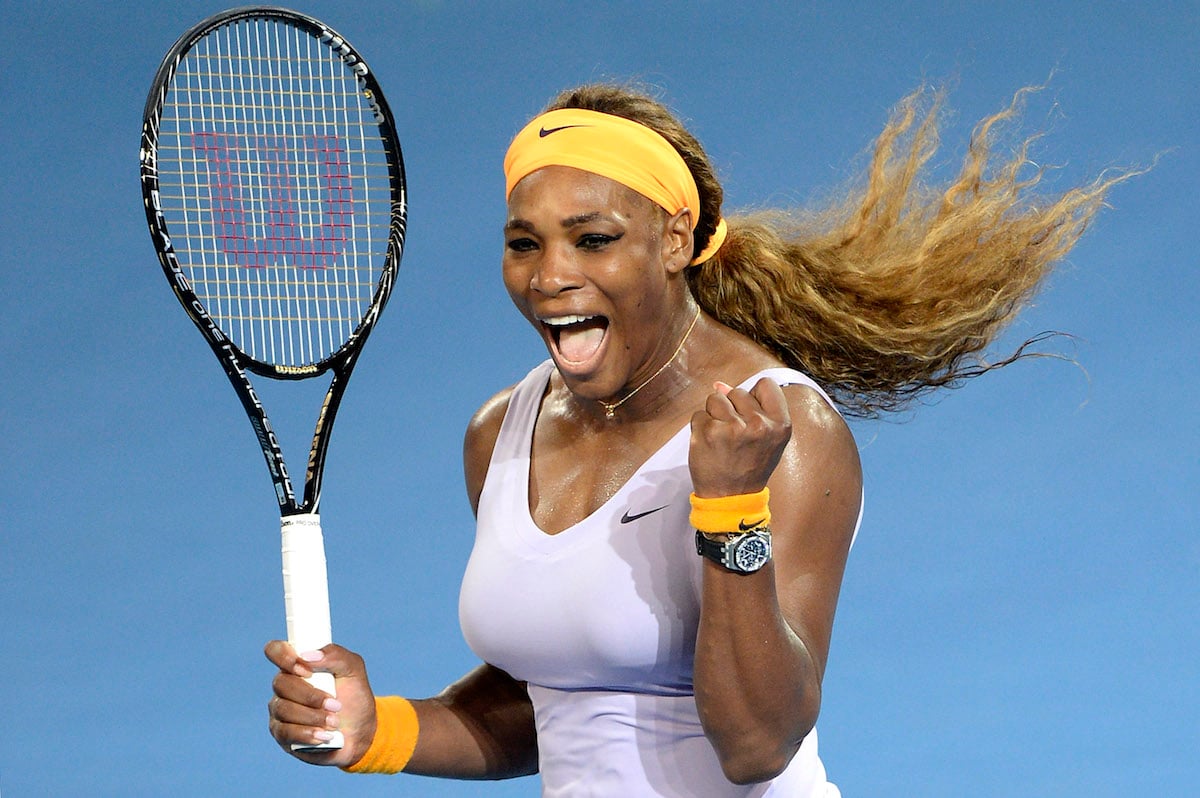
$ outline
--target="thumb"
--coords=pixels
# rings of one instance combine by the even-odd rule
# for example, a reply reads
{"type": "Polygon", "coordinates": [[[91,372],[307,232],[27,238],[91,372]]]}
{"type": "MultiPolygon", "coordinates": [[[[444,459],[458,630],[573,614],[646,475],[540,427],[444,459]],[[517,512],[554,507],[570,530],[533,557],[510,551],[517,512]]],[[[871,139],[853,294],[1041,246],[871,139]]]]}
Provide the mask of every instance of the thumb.
{"type": "Polygon", "coordinates": [[[340,678],[347,678],[364,675],[365,671],[363,660],[359,655],[335,643],[330,643],[318,650],[312,650],[299,653],[297,658],[313,670],[331,673],[340,678]]]}

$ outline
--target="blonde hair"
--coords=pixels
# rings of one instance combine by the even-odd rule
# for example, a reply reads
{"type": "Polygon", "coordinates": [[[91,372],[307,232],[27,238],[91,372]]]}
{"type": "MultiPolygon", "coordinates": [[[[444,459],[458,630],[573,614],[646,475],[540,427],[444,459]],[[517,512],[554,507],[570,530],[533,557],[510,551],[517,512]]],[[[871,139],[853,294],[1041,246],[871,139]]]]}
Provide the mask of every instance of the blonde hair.
{"type": "MultiPolygon", "coordinates": [[[[1010,356],[990,364],[979,354],[1033,297],[1053,266],[1069,252],[1103,204],[1107,191],[1131,172],[1102,177],[1049,199],[1033,194],[1043,170],[1028,168],[1029,139],[997,164],[992,164],[998,126],[1019,115],[1023,89],[1008,107],[977,124],[959,173],[943,187],[928,187],[922,179],[939,144],[938,123],[945,93],[919,89],[899,104],[876,141],[863,184],[818,212],[774,210],[727,216],[729,236],[714,258],[691,268],[687,276],[693,295],[706,312],[818,381],[847,413],[864,417],[901,409],[915,398],[1026,357],[1044,335],[1028,340],[1010,356]]],[[[656,130],[677,148],[696,179],[701,199],[694,251],[701,252],[721,215],[722,190],[702,146],[663,105],[644,92],[602,83],[562,92],[549,108],[577,107],[626,117],[656,130]]]]}

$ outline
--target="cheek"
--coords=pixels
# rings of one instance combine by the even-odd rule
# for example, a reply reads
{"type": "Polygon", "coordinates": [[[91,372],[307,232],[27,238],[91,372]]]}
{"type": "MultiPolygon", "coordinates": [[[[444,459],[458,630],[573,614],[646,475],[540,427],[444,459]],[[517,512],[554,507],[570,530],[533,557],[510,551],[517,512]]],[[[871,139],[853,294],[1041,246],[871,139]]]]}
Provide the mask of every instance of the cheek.
{"type": "Polygon", "coordinates": [[[641,259],[632,268],[628,266],[614,270],[610,284],[614,294],[619,296],[626,305],[633,306],[646,311],[655,311],[666,301],[667,283],[665,272],[653,261],[641,259]]]}
{"type": "Polygon", "coordinates": [[[522,293],[529,287],[529,275],[512,259],[506,255],[502,258],[501,271],[501,277],[507,291],[515,298],[517,293],[522,293]]]}
{"type": "Polygon", "coordinates": [[[514,265],[506,258],[502,265],[502,281],[511,300],[520,312],[528,318],[532,319],[528,294],[531,276],[527,269],[514,265]]]}

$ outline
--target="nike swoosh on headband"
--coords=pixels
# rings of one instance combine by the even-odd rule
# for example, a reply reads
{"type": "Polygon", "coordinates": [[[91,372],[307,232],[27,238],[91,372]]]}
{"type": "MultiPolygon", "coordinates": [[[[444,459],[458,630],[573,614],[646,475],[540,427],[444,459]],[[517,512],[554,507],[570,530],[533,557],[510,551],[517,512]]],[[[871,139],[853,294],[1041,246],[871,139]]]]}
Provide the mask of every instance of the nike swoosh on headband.
{"type": "Polygon", "coordinates": [[[569,124],[551,128],[540,127],[538,134],[540,138],[544,138],[556,132],[570,128],[591,127],[591,125],[577,124],[569,124]]]}
{"type": "Polygon", "coordinates": [[[669,505],[666,505],[636,514],[632,514],[627,510],[623,515],[619,522],[622,524],[626,524],[632,522],[649,515],[665,509],[669,505]]]}

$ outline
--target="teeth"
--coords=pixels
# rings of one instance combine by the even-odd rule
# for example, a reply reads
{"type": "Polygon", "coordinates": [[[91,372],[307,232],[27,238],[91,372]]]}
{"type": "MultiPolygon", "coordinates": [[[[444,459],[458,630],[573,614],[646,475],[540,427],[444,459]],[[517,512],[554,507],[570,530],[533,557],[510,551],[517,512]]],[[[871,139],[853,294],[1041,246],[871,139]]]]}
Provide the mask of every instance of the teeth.
{"type": "Polygon", "coordinates": [[[569,315],[571,316],[562,316],[542,319],[543,323],[552,326],[566,326],[583,322],[595,317],[593,316],[569,315]]]}

